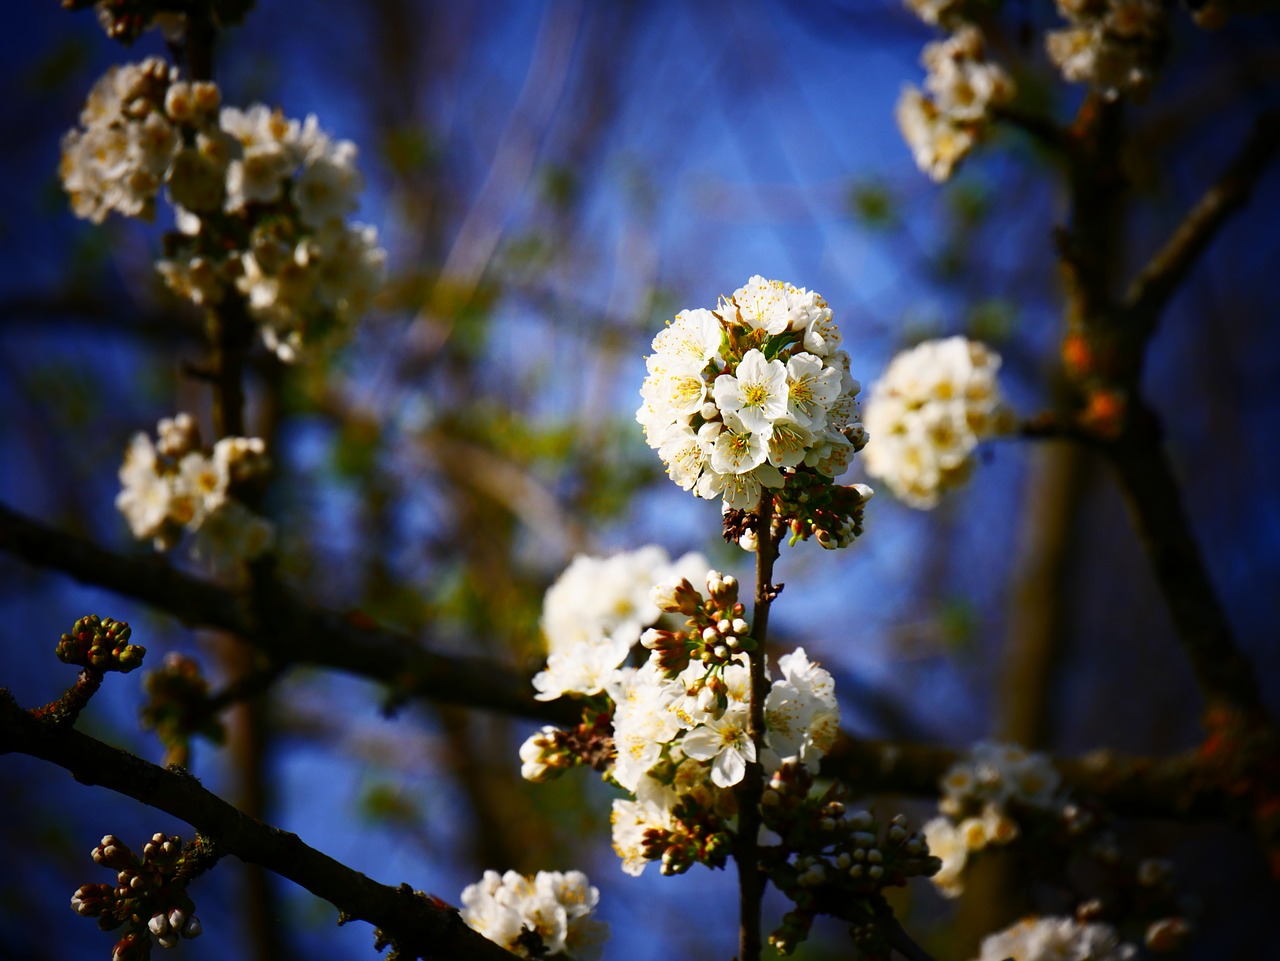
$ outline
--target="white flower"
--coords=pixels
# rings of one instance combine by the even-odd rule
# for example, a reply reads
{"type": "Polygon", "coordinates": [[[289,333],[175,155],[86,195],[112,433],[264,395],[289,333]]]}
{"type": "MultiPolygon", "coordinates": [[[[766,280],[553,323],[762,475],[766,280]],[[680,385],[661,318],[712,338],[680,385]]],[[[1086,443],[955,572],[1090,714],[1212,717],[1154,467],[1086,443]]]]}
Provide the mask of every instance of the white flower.
{"type": "Polygon", "coordinates": [[[654,353],[646,359],[647,376],[641,388],[642,404],[635,413],[650,447],[657,450],[673,482],[705,499],[721,498],[730,508],[748,510],[758,505],[764,488],[781,489],[790,473],[807,471],[819,462],[830,478],[843,471],[854,448],[845,439],[829,440],[822,431],[842,432],[863,442],[854,398],[860,386],[848,372],[848,355],[837,349],[841,339],[825,300],[812,291],[756,275],[730,297],[722,298],[716,311],[685,310],[653,340],[654,353]]]}
{"type": "Polygon", "coordinates": [[[745,773],[746,763],[756,761],[756,749],[748,734],[749,706],[741,703],[732,703],[719,719],[710,719],[684,736],[680,743],[681,748],[688,757],[698,760],[712,760],[711,781],[721,788],[731,787],[741,781],[745,773]]]}
{"type": "Polygon", "coordinates": [[[918,88],[909,86],[903,89],[896,107],[895,116],[901,133],[912,153],[918,168],[936,182],[943,182],[950,178],[956,164],[968,154],[976,142],[976,137],[969,128],[958,126],[945,116],[933,102],[926,98],[918,88]]]}
{"type": "Polygon", "coordinates": [[[977,961],[1002,961],[1011,957],[1015,961],[1124,961],[1136,956],[1136,947],[1120,941],[1117,932],[1109,925],[1098,923],[1081,923],[1071,918],[1031,917],[984,939],[977,961]]]}
{"type": "Polygon", "coordinates": [[[826,366],[820,358],[810,353],[801,353],[792,356],[787,362],[786,371],[788,390],[788,413],[795,422],[814,431],[820,430],[825,426],[828,408],[841,393],[842,371],[837,368],[826,366]]]}
{"type": "Polygon", "coordinates": [[[943,895],[949,898],[959,897],[963,892],[962,872],[967,861],[969,849],[962,835],[947,817],[938,817],[927,822],[922,829],[930,854],[942,860],[942,867],[931,879],[943,895]]]}
{"type": "Polygon", "coordinates": [[[723,336],[723,331],[719,320],[712,311],[703,309],[681,311],[670,325],[653,338],[652,347],[656,354],[662,357],[664,364],[671,369],[688,371],[696,373],[704,369],[719,353],[723,336]]]}
{"type": "Polygon", "coordinates": [[[675,739],[687,726],[675,709],[678,699],[685,695],[683,684],[666,680],[651,658],[641,668],[623,670],[618,687],[611,692],[615,699],[614,723],[614,740],[617,754],[612,775],[623,787],[634,792],[645,775],[661,758],[664,747],[675,739]]]}
{"type": "Polygon", "coordinates": [[[765,702],[766,738],[767,750],[762,760],[767,769],[776,769],[784,757],[796,757],[803,763],[811,765],[823,756],[833,743],[838,732],[840,714],[834,691],[834,682],[829,672],[809,660],[802,647],[778,659],[778,664],[783,676],[773,683],[765,702]]]}
{"type": "Polygon", "coordinates": [[[144,433],[138,433],[132,438],[118,475],[122,488],[115,501],[116,507],[125,517],[135,538],[141,540],[159,537],[168,519],[173,493],[172,485],[159,471],[156,451],[149,437],[144,433]]]}
{"type": "Polygon", "coordinates": [[[645,835],[649,830],[670,831],[676,826],[668,807],[650,801],[613,800],[611,818],[613,848],[622,860],[622,871],[633,876],[639,876],[650,861],[645,857],[645,835]]]}
{"type": "Polygon", "coordinates": [[[1046,33],[1046,50],[1066,81],[1090,84],[1112,101],[1123,93],[1143,93],[1152,83],[1163,52],[1168,26],[1167,10],[1158,0],[1102,0],[1096,3],[1083,4],[1072,0],[1058,0],[1059,13],[1070,22],[1070,26],[1046,33]]]}
{"type": "Polygon", "coordinates": [[[722,429],[717,433],[710,460],[710,469],[716,473],[734,475],[745,474],[764,463],[768,457],[768,431],[762,434],[753,430],[740,420],[735,413],[725,412],[722,429]]]}
{"type": "Polygon", "coordinates": [[[546,669],[534,676],[532,683],[538,692],[535,696],[537,700],[553,700],[569,693],[591,695],[599,693],[616,680],[617,669],[626,658],[631,644],[604,638],[597,641],[581,641],[568,650],[549,654],[546,669]]]}
{"type": "Polygon", "coordinates": [[[156,198],[170,164],[181,145],[181,136],[166,116],[163,107],[167,88],[175,77],[174,71],[160,58],[150,58],[140,63],[112,67],[97,82],[89,94],[80,118],[80,126],[63,136],[60,175],[76,216],[99,223],[113,210],[126,216],[153,217],[156,198]]]}
{"type": "Polygon", "coordinates": [[[629,647],[637,642],[643,629],[657,621],[661,614],[651,596],[653,587],[674,578],[676,583],[689,570],[698,579],[706,569],[706,560],[698,553],[689,553],[672,562],[665,550],[654,544],[633,551],[622,552],[606,558],[578,554],[544,595],[541,626],[550,652],[568,651],[581,642],[598,642],[602,637],[629,647]]]}
{"type": "Polygon", "coordinates": [[[725,418],[734,414],[749,431],[767,434],[773,422],[786,415],[788,403],[787,366],[777,360],[767,361],[759,350],[753,349],[745,354],[736,369],[736,375],[722,373],[713,383],[716,404],[725,418]]]}

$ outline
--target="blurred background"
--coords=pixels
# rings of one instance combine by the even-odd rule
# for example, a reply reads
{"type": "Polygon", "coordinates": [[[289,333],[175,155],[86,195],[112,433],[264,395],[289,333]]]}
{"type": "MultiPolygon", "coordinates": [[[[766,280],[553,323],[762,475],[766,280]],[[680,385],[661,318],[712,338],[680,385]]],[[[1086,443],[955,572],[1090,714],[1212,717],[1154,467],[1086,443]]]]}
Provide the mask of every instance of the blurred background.
{"type": "MultiPolygon", "coordinates": [[[[385,295],[343,348],[285,369],[259,348],[249,371],[249,432],[269,438],[275,469],[265,505],[279,532],[282,576],[303,595],[531,672],[543,657],[537,624],[542,593],[574,555],[660,544],[674,556],[693,549],[743,577],[751,561],[721,542],[718,504],[695,500],[669,482],[633,420],[650,339],[677,310],[712,305],[757,273],[819,291],[833,307],[858,378],[869,387],[897,351],[927,337],[966,332],[1002,353],[1004,389],[1022,416],[1054,406],[1062,301],[1050,231],[1066,214],[1064,172],[1024,134],[999,128],[944,187],[918,173],[892,119],[901,86],[921,83],[920,48],[936,34],[893,0],[477,3],[370,0],[359,4],[265,4],[219,38],[216,75],[229,105],[260,100],[358,143],[367,186],[359,219],[377,225],[392,271],[385,295]]],[[[970,484],[931,512],[912,511],[883,490],[867,510],[865,536],[848,551],[785,550],[777,574],[787,587],[774,611],[780,643],[800,643],[834,673],[848,731],[956,746],[994,736],[1069,755],[1100,747],[1158,756],[1196,743],[1200,701],[1112,480],[1087,451],[1039,440],[990,444],[970,484]]],[[[209,787],[379,881],[427,890],[451,902],[486,869],[584,869],[602,891],[600,915],[614,926],[606,958],[729,957],[735,949],[736,892],[732,872],[627,878],[608,844],[609,791],[588,771],[542,786],[521,782],[516,748],[535,724],[418,703],[386,717],[376,685],[314,669],[288,671],[262,699],[228,717],[228,745],[198,744],[192,768],[209,787]]],[[[8,11],[0,39],[4,144],[0,194],[0,502],[120,552],[145,553],[112,505],[127,439],[184,409],[209,429],[208,386],[183,372],[203,357],[201,317],[165,292],[151,265],[168,221],[75,221],[57,179],[59,142],[107,66],[164,50],[154,31],[128,51],[106,39],[90,11],[72,15],[48,1],[8,11]]],[[[1213,577],[1273,710],[1280,706],[1280,449],[1279,173],[1273,171],[1190,276],[1157,335],[1146,373],[1213,577]]],[[[1216,34],[1197,30],[1179,8],[1168,64],[1148,101],[1131,108],[1125,274],[1140,266],[1234,154],[1258,113],[1280,102],[1280,16],[1241,17],[1216,34]]],[[[77,885],[106,879],[87,854],[104,832],[137,844],[157,830],[191,836],[188,826],[24,757],[0,759],[0,959],[105,958],[113,940],[66,908],[77,885]]],[[[74,676],[51,655],[54,640],[85,612],[128,620],[154,660],[170,650],[195,655],[217,686],[253,662],[233,641],[0,555],[0,602],[8,654],[0,680],[26,706],[56,698],[74,676]]],[[[285,880],[245,877],[238,862],[223,864],[193,889],[206,934],[179,951],[198,958],[374,958],[371,932],[285,880]]],[[[1132,843],[1175,858],[1203,917],[1196,957],[1276,957],[1275,889],[1247,839],[1223,827],[1134,824],[1132,843]]],[[[1008,1],[987,41],[1019,84],[1019,104],[1066,121],[1083,93],[1057,80],[1042,50],[1052,4],[1008,1]]],[[[979,934],[1011,921],[1012,903],[946,903],[920,883],[903,900],[909,927],[943,957],[973,957],[979,934]]],[[[159,762],[161,745],[138,727],[139,675],[110,679],[79,724],[96,735],[159,762]]],[[[801,958],[847,957],[841,925],[819,926],[801,958]]],[[[883,799],[923,820],[929,805],[883,799]]]]}

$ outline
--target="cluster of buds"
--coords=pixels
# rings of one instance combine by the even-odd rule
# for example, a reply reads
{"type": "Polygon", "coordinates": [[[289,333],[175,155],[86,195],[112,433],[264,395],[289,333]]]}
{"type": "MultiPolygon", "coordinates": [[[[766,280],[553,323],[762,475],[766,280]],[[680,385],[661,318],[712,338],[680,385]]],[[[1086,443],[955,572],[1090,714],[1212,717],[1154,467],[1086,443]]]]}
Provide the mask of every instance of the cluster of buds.
{"type": "Polygon", "coordinates": [[[612,715],[608,712],[598,712],[586,709],[581,723],[570,731],[547,725],[529,737],[521,746],[519,753],[522,764],[521,773],[523,778],[532,782],[549,781],[575,765],[584,764],[600,771],[608,768],[615,754],[615,748],[612,736],[612,715]]]}
{"type": "MultiPolygon", "coordinates": [[[[127,45],[132,44],[149,28],[158,27],[164,34],[166,41],[175,42],[181,38],[186,26],[186,14],[173,11],[175,4],[165,0],[62,0],[62,6],[69,10],[79,10],[91,7],[95,8],[100,25],[110,38],[127,45]]],[[[253,5],[254,0],[213,0],[208,6],[213,19],[221,26],[239,22],[253,5]]]]}
{"type": "Polygon", "coordinates": [[[146,651],[145,647],[129,644],[131,629],[127,623],[93,615],[88,615],[76,621],[70,633],[62,634],[55,653],[61,661],[100,673],[111,671],[127,673],[140,666],[146,651]]]}
{"type": "Polygon", "coordinates": [[[1171,861],[1161,858],[1139,858],[1126,851],[1103,813],[1075,803],[1067,803],[1061,813],[1062,830],[1055,839],[1067,854],[1082,851],[1092,863],[1096,894],[1079,902],[1075,910],[1075,920],[1080,924],[1103,923],[1145,928],[1144,940],[1148,950],[1157,953],[1180,949],[1192,931],[1189,906],[1177,891],[1175,866],[1171,861]]]}
{"type": "Polygon", "coordinates": [[[697,798],[686,794],[673,807],[671,813],[673,826],[669,828],[650,828],[645,832],[642,848],[645,859],[660,862],[660,871],[665,877],[685,873],[695,864],[701,863],[716,869],[724,867],[732,850],[733,843],[720,810],[708,806],[697,798]]]}
{"type": "MultiPolygon", "coordinates": [[[[738,581],[732,576],[710,571],[707,578],[708,597],[704,597],[685,577],[678,585],[655,588],[654,599],[663,612],[687,615],[686,631],[649,628],[641,637],[642,646],[656,653],[657,664],[668,678],[674,678],[689,665],[690,660],[699,660],[710,669],[721,668],[735,661],[741,653],[755,650],[756,642],[749,636],[750,626],[744,618],[745,607],[738,599],[738,581]]],[[[722,682],[713,676],[706,679],[690,692],[704,699],[726,700],[722,682]]]]}
{"type": "Polygon", "coordinates": [[[930,877],[942,867],[939,859],[931,855],[923,833],[909,830],[907,818],[899,813],[882,825],[869,810],[849,811],[836,788],[819,797],[810,796],[814,775],[801,764],[788,759],[770,778],[762,799],[764,825],[781,837],[783,858],[768,866],[770,880],[797,905],[769,939],[780,953],[789,954],[806,936],[814,918],[823,913],[871,926],[865,939],[868,947],[878,942],[874,934],[874,912],[869,909],[887,887],[904,886],[910,877],[930,877]],[[788,860],[785,852],[806,852],[788,860]]]}
{"type": "Polygon", "coordinates": [[[812,537],[823,549],[835,549],[849,546],[863,531],[863,509],[875,492],[866,484],[842,485],[813,483],[811,478],[797,474],[796,481],[775,497],[775,510],[778,516],[788,518],[791,545],[812,537]]]}
{"type": "Polygon", "coordinates": [[[160,669],[148,673],[144,680],[144,690],[148,698],[140,711],[142,727],[154,730],[169,753],[169,763],[185,763],[191,736],[200,735],[220,744],[225,734],[221,723],[210,710],[208,682],[194,659],[179,652],[169,652],[160,669]]]}
{"type": "MultiPolygon", "coordinates": [[[[93,86],[77,126],[63,137],[60,175],[76,216],[101,224],[110,212],[152,220],[162,189],[174,208],[177,230],[165,235],[165,255],[156,265],[168,288],[200,307],[234,301],[228,310],[247,314],[257,325],[265,345],[285,361],[295,361],[301,349],[342,328],[365,311],[382,282],[386,261],[374,228],[346,221],[358,206],[362,182],[353,142],[331,138],[312,116],[300,122],[258,103],[245,110],[222,106],[219,88],[209,81],[181,81],[176,69],[157,57],[112,68],[93,86]]],[[[128,34],[145,21],[145,13],[126,3],[113,23],[128,34]]]]}
{"type": "Polygon", "coordinates": [[[174,947],[180,938],[196,938],[203,929],[185,889],[193,873],[192,863],[198,856],[199,841],[184,849],[181,838],[157,833],[144,846],[140,858],[114,835],[104,836],[91,855],[96,864],[117,871],[116,884],[87,884],[80,887],[71,898],[71,908],[81,916],[97,918],[100,929],[109,931],[128,926],[113,948],[112,961],[140,961],[150,956],[153,941],[167,948],[174,947]]]}

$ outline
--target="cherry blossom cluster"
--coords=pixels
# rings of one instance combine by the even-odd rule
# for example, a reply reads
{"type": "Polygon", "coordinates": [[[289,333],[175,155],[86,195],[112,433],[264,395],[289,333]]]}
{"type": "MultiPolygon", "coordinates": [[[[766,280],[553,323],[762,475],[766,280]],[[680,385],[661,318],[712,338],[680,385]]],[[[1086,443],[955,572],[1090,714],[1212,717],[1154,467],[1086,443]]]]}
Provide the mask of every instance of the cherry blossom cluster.
{"type": "Polygon", "coordinates": [[[76,215],[100,223],[110,211],[151,219],[162,186],[175,209],[178,230],[166,236],[166,255],[156,266],[172,291],[198,305],[219,305],[233,296],[242,300],[267,346],[287,361],[295,360],[304,343],[313,343],[358,317],[369,305],[385,273],[385,252],[378,248],[375,228],[345,221],[356,208],[362,183],[353,142],[332,139],[311,115],[300,123],[258,103],[245,110],[221,106],[220,92],[213,83],[183,81],[162,59],[153,59],[112,68],[96,84],[81,115],[81,126],[63,137],[61,175],[76,215]]]}
{"type": "Polygon", "coordinates": [[[977,442],[1011,429],[1011,419],[997,380],[1001,357],[984,345],[958,336],[924,342],[896,356],[872,390],[865,411],[866,425],[873,439],[864,452],[866,470],[871,476],[883,480],[898,497],[913,507],[927,509],[936,505],[942,491],[963,481],[971,473],[977,442]]]}
{"type": "Polygon", "coordinates": [[[609,925],[592,916],[599,899],[599,893],[582,872],[538,872],[533,878],[510,871],[503,874],[491,870],[485,872],[482,880],[466,887],[463,891],[461,917],[472,928],[509,951],[527,959],[561,955],[573,961],[594,961],[601,956],[603,943],[608,937],[609,925]]]}
{"type": "Polygon", "coordinates": [[[1000,932],[990,935],[983,940],[977,961],[1004,961],[1011,958],[1017,961],[1059,961],[1063,959],[1086,959],[1090,961],[1128,961],[1138,953],[1136,947],[1121,941],[1115,929],[1104,923],[1083,923],[1066,917],[1030,917],[1000,932]]]}
{"type": "MultiPolygon", "coordinates": [[[[957,21],[955,31],[948,38],[926,44],[920,60],[927,70],[924,92],[912,85],[905,88],[897,104],[896,117],[901,132],[912,152],[918,168],[938,183],[949,179],[957,163],[970,152],[992,118],[992,111],[1011,100],[1014,89],[1012,79],[1000,66],[986,61],[982,34],[975,25],[957,21]]],[[[916,9],[928,22],[939,23],[940,5],[911,3],[907,4],[916,9]]]]}
{"type": "Polygon", "coordinates": [[[763,823],[782,843],[762,849],[764,867],[771,882],[795,904],[769,939],[779,953],[790,954],[806,938],[817,915],[828,914],[851,922],[860,958],[889,958],[889,951],[875,906],[885,888],[905,885],[911,877],[929,877],[941,867],[921,832],[909,830],[907,818],[899,813],[883,824],[869,811],[848,809],[842,787],[834,787],[819,795],[813,794],[814,775],[806,766],[791,758],[780,765],[768,782],[762,798],[763,823]]]}
{"type": "Polygon", "coordinates": [[[725,509],[752,510],[759,504],[763,490],[780,490],[796,476],[807,475],[828,484],[846,471],[851,457],[866,441],[857,416],[856,398],[861,386],[850,374],[850,362],[826,302],[816,293],[756,275],[714,309],[684,310],[653,340],[637,416],[650,447],[657,450],[673,482],[705,499],[722,498],[725,509]]]}
{"type": "Polygon", "coordinates": [[[192,871],[190,863],[199,844],[184,850],[181,838],[157,833],[144,846],[140,857],[113,835],[106,835],[92,851],[93,862],[117,872],[116,884],[86,884],[77,889],[71,900],[71,908],[81,916],[97,918],[100,929],[110,931],[125,927],[124,935],[114,945],[111,961],[144,961],[151,956],[153,942],[167,948],[175,947],[180,938],[195,938],[202,933],[201,923],[194,913],[194,905],[186,890],[192,871]]]}
{"type": "Polygon", "coordinates": [[[228,437],[218,441],[210,452],[202,448],[198,428],[187,413],[159,421],[156,442],[141,431],[132,438],[118,475],[122,486],[115,505],[123,513],[136,539],[151,539],[158,550],[171,549],[186,530],[197,534],[192,553],[217,561],[256,558],[271,546],[274,535],[271,525],[234,497],[234,487],[264,473],[268,465],[263,441],[256,438],[228,437]]]}
{"type": "Polygon", "coordinates": [[[1057,792],[1060,776],[1047,757],[1012,745],[979,742],[973,746],[969,755],[952,766],[941,781],[943,794],[939,804],[941,815],[923,826],[931,851],[941,859],[941,869],[932,877],[935,884],[946,897],[956,897],[963,893],[963,872],[970,855],[992,845],[1005,845],[1019,837],[1020,829],[1015,816],[1029,810],[1048,811],[1062,807],[1057,792]]]}
{"type": "Polygon", "coordinates": [[[140,63],[111,67],[94,85],[81,112],[79,128],[71,130],[63,137],[60,175],[76,216],[101,224],[111,210],[130,217],[154,218],[156,197],[164,185],[178,153],[183,149],[184,125],[200,131],[215,123],[219,102],[218,89],[211,84],[185,84],[178,80],[177,70],[155,56],[140,63]],[[175,104],[182,101],[184,113],[182,121],[167,108],[172,87],[175,104]]]}
{"type": "Polygon", "coordinates": [[[1123,94],[1141,94],[1150,87],[1168,44],[1168,15],[1166,5],[1158,0],[1057,0],[1058,11],[1069,23],[1068,27],[1051,31],[1045,36],[1048,55],[1067,81],[1090,84],[1112,100],[1123,94]]]}

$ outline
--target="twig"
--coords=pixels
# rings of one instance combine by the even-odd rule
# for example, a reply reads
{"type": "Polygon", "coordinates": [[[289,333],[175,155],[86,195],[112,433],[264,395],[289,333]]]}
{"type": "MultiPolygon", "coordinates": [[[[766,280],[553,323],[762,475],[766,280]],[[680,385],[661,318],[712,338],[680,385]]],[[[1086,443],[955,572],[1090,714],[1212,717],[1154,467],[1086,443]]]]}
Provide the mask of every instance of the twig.
{"type": "Polygon", "coordinates": [[[763,769],[760,760],[764,746],[765,730],[764,702],[766,697],[765,663],[769,612],[776,590],[772,582],[774,562],[778,554],[778,535],[773,531],[772,498],[768,492],[763,492],[758,510],[756,570],[752,633],[756,646],[749,656],[750,684],[750,707],[748,734],[754,747],[755,760],[748,764],[738,791],[739,825],[736,856],[739,874],[740,922],[738,961],[759,961],[761,954],[761,908],[764,880],[759,867],[758,838],[761,823],[760,806],[763,790],[763,769]]]}
{"type": "Polygon", "coordinates": [[[1280,146],[1280,111],[1269,111],[1258,118],[1248,139],[1217,181],[1190,210],[1168,240],[1143,268],[1128,289],[1124,304],[1129,314],[1148,337],[1155,326],[1162,311],[1173,294],[1231,214],[1243,207],[1280,146]]]}
{"type": "Polygon", "coordinates": [[[879,915],[881,927],[891,948],[909,961],[937,961],[911,938],[891,911],[886,907],[885,911],[879,915]]]}
{"type": "Polygon", "coordinates": [[[1043,146],[1055,153],[1064,155],[1069,154],[1072,149],[1072,140],[1067,131],[1049,118],[1010,107],[1001,107],[994,110],[995,119],[1006,123],[1026,133],[1043,146]]]}
{"type": "Polygon", "coordinates": [[[1156,580],[1208,708],[1239,711],[1255,719],[1267,716],[1249,662],[1239,650],[1231,627],[1192,534],[1191,524],[1153,413],[1137,398],[1132,399],[1127,431],[1103,449],[1116,474],[1156,580]]]}
{"type": "Polygon", "coordinates": [[[206,789],[191,775],[159,767],[70,728],[45,725],[15,703],[7,690],[0,688],[0,754],[19,753],[42,759],[68,770],[80,783],[103,786],[181,819],[216,841],[220,849],[246,862],[261,865],[335,905],[346,917],[367,921],[397,939],[406,956],[502,961],[515,957],[465,925],[455,910],[437,899],[416,895],[406,886],[396,889],[376,882],[305,844],[296,836],[249,817],[206,789]]]}

